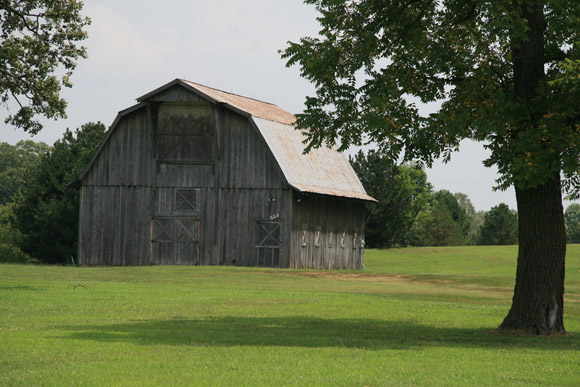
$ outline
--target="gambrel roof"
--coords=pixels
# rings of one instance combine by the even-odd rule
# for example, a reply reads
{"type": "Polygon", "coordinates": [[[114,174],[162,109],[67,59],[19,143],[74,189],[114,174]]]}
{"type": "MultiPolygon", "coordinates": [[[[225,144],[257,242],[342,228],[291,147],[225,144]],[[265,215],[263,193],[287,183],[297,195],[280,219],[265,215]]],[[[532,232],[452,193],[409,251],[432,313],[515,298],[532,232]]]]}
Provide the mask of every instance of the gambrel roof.
{"type": "MultiPolygon", "coordinates": [[[[110,129],[111,132],[122,115],[132,111],[154,96],[172,87],[178,85],[190,91],[200,97],[210,102],[230,109],[247,117],[259,132],[268,146],[280,168],[288,184],[298,191],[303,192],[335,196],[370,201],[376,201],[366,193],[345,155],[338,152],[334,149],[323,147],[311,150],[308,154],[303,154],[306,136],[293,126],[295,119],[294,115],[273,104],[219,90],[181,79],[175,80],[138,98],[139,105],[121,112],[110,129]]],[[[90,167],[90,162],[80,179],[82,179],[90,167]]]]}

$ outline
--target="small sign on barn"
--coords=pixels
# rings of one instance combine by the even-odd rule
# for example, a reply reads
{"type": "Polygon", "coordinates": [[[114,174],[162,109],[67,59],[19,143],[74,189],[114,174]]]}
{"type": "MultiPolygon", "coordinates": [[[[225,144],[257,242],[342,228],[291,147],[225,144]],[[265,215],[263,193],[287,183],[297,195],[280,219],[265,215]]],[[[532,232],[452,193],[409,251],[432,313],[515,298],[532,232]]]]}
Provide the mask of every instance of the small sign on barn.
{"type": "Polygon", "coordinates": [[[138,104],[120,112],[97,151],[79,178],[81,189],[79,240],[79,263],[89,265],[148,265],[153,264],[258,266],[288,268],[357,269],[363,267],[364,239],[364,203],[375,199],[368,196],[344,155],[328,148],[321,148],[304,155],[304,136],[294,128],[295,117],[275,105],[211,88],[181,79],[177,79],[137,99],[138,104]]]}

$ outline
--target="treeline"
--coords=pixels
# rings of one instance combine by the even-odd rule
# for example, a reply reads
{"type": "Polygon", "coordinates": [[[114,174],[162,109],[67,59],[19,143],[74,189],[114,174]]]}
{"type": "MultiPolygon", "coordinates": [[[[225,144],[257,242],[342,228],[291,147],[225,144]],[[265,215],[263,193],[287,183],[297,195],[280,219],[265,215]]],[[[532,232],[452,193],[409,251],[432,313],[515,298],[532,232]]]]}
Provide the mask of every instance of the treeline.
{"type": "Polygon", "coordinates": [[[60,264],[76,262],[79,212],[79,190],[73,184],[104,137],[105,127],[102,123],[88,123],[73,132],[67,130],[61,139],[51,146],[29,140],[20,142],[15,145],[0,142],[0,262],[39,262],[60,264]]]}
{"type": "MultiPolygon", "coordinates": [[[[434,191],[423,169],[417,164],[407,163],[396,165],[372,150],[366,154],[361,151],[350,161],[367,192],[380,202],[367,204],[366,213],[365,239],[368,247],[423,246],[482,245],[501,245],[516,244],[518,240],[518,213],[502,203],[486,211],[476,211],[468,196],[462,193],[452,193],[446,190],[434,191]]],[[[569,243],[580,243],[580,205],[572,204],[567,209],[565,215],[569,243]]]]}

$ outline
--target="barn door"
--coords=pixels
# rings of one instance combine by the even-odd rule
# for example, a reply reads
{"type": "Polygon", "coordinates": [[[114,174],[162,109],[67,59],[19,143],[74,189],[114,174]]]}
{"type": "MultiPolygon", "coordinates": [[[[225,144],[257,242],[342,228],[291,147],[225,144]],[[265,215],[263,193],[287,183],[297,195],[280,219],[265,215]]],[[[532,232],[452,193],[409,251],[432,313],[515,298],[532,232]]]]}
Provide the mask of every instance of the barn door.
{"type": "Polygon", "coordinates": [[[277,221],[257,221],[256,236],[256,243],[255,247],[256,251],[256,262],[257,266],[268,267],[280,267],[281,241],[282,234],[281,227],[282,223],[277,221]]]}
{"type": "Polygon", "coordinates": [[[152,254],[151,259],[153,264],[174,264],[191,265],[199,263],[200,221],[200,217],[157,216],[152,219],[152,254]]]}

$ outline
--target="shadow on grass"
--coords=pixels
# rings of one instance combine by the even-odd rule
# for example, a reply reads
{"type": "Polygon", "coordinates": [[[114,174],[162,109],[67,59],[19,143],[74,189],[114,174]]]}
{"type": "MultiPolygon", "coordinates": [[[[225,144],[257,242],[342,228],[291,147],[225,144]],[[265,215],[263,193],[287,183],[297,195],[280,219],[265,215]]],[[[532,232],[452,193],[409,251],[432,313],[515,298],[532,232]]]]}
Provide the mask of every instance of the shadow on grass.
{"type": "Polygon", "coordinates": [[[490,329],[481,329],[441,328],[416,324],[409,322],[362,319],[326,319],[291,316],[289,317],[225,317],[194,320],[178,318],[171,320],[147,321],[114,325],[92,326],[75,326],[63,327],[62,331],[68,331],[68,338],[78,340],[92,340],[102,342],[130,342],[141,345],[241,346],[333,347],[369,349],[413,349],[425,347],[506,348],[529,348],[551,350],[577,350],[580,346],[580,340],[577,336],[554,337],[513,337],[496,333],[490,329]]]}
{"type": "Polygon", "coordinates": [[[29,286],[21,285],[7,286],[1,285],[0,287],[0,291],[34,291],[38,290],[38,288],[29,286]]]}

